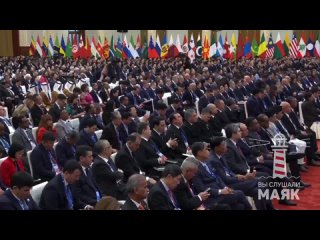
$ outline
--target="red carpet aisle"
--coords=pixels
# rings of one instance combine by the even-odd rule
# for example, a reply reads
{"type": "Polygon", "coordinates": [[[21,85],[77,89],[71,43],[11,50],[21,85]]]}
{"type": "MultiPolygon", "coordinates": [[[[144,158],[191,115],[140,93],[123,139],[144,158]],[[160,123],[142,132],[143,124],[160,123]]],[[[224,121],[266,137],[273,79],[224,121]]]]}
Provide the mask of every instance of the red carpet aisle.
{"type": "Polygon", "coordinates": [[[295,206],[291,206],[281,205],[276,201],[273,201],[274,207],[280,210],[320,210],[320,167],[309,167],[309,171],[306,173],[302,173],[302,179],[303,181],[311,184],[312,186],[298,193],[300,200],[294,201],[299,205],[295,206]]]}

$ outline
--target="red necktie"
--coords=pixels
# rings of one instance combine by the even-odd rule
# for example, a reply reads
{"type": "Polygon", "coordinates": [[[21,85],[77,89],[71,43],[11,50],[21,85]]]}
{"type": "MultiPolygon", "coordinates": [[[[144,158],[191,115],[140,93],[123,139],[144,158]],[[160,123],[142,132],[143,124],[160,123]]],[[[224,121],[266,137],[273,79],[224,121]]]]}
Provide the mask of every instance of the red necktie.
{"type": "Polygon", "coordinates": [[[139,210],[146,210],[142,204],[141,203],[138,207],[139,210]]]}

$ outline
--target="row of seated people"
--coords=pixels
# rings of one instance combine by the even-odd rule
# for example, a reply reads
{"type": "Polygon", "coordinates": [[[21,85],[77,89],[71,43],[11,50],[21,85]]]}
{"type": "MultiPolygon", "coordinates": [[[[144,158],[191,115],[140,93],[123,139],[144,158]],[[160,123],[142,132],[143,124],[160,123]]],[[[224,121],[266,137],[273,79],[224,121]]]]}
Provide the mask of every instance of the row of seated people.
{"type": "MultiPolygon", "coordinates": [[[[111,183],[116,187],[116,191],[106,193],[99,189],[105,195],[113,196],[119,199],[123,191],[123,187],[118,187],[118,183],[126,183],[129,177],[136,173],[146,173],[149,184],[155,184],[155,180],[158,180],[161,175],[153,166],[160,166],[170,162],[168,161],[168,154],[164,151],[169,150],[168,153],[177,153],[179,157],[173,156],[173,159],[181,163],[182,154],[191,152],[189,145],[187,136],[182,127],[182,117],[177,113],[170,115],[171,124],[165,136],[162,136],[165,126],[165,120],[159,119],[159,121],[155,121],[154,127],[154,131],[157,135],[160,145],[157,146],[156,141],[150,141],[151,133],[150,127],[148,123],[140,123],[138,129],[138,134],[136,133],[129,135],[127,143],[121,147],[115,158],[116,167],[123,171],[123,177],[118,182],[116,177],[111,183]],[[159,133],[155,128],[158,128],[159,133]]],[[[49,180],[59,173],[63,167],[56,164],[54,156],[53,145],[55,138],[51,133],[45,133],[40,146],[35,152],[32,164],[35,171],[35,175],[41,172],[40,169],[49,174],[42,177],[39,175],[42,181],[49,180]]],[[[227,144],[228,148],[226,155],[226,159],[231,169],[237,174],[244,175],[248,174],[250,167],[246,158],[234,145],[241,139],[240,126],[231,125],[225,129],[228,138],[230,138],[230,145],[227,144]]],[[[268,176],[272,170],[272,166],[265,166],[264,171],[258,169],[257,176],[268,176]]],[[[253,158],[263,166],[264,160],[261,151],[253,158]]],[[[106,141],[104,141],[105,145],[110,145],[102,149],[109,149],[108,158],[112,152],[110,144],[106,141]]],[[[300,181],[299,171],[292,171],[292,174],[300,181]]],[[[70,152],[74,154],[75,143],[68,147],[74,151],[70,152]]],[[[118,173],[110,164],[109,171],[118,173]]],[[[296,158],[290,162],[296,163],[296,158]]],[[[99,154],[99,150],[93,151],[99,154]]],[[[98,179],[95,178],[99,187],[98,179]]],[[[95,162],[92,166],[94,170],[95,162]]],[[[108,187],[109,190],[114,188],[108,187]]],[[[107,182],[105,178],[103,182],[107,182]]]]}

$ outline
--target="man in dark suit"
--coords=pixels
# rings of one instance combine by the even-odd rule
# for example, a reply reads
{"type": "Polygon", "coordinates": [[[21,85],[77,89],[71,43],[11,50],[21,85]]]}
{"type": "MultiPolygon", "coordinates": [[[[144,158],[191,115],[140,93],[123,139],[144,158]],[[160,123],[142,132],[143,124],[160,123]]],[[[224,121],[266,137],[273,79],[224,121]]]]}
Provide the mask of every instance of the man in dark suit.
{"type": "Polygon", "coordinates": [[[225,112],[227,116],[230,121],[231,122],[235,123],[240,121],[240,111],[239,107],[233,98],[228,98],[225,103],[226,105],[224,112],[225,112]]]}
{"type": "Polygon", "coordinates": [[[67,99],[65,95],[63,94],[58,94],[57,99],[54,105],[50,108],[49,113],[52,117],[53,122],[57,122],[58,121],[60,117],[60,113],[65,107],[67,103],[66,100],[67,99]]]}
{"type": "Polygon", "coordinates": [[[236,210],[241,210],[245,209],[248,210],[252,209],[252,208],[245,196],[243,192],[239,190],[234,190],[228,187],[217,173],[216,169],[215,169],[209,164],[207,162],[209,158],[209,150],[208,148],[209,144],[202,142],[197,142],[192,145],[192,152],[196,159],[199,161],[198,172],[192,180],[192,185],[195,192],[197,194],[204,191],[210,191],[210,196],[206,203],[206,207],[211,208],[216,206],[219,204],[227,204],[231,209],[236,210]]]}
{"type": "Polygon", "coordinates": [[[76,144],[79,140],[79,136],[77,132],[73,131],[66,133],[68,134],[57,143],[55,150],[58,164],[63,167],[67,161],[77,159],[75,158],[76,148],[76,144]]]}
{"type": "Polygon", "coordinates": [[[12,186],[4,191],[3,195],[0,195],[0,210],[40,210],[39,208],[32,198],[30,194],[30,191],[33,185],[33,179],[28,173],[20,171],[17,171],[12,177],[11,184],[12,186]]]}
{"type": "Polygon", "coordinates": [[[30,110],[33,126],[36,127],[38,126],[42,115],[44,115],[48,113],[48,112],[43,104],[43,101],[41,96],[37,94],[36,93],[33,97],[35,103],[31,109],[30,110]]]}
{"type": "Polygon", "coordinates": [[[225,105],[224,101],[220,99],[216,99],[214,104],[217,108],[217,114],[216,112],[215,116],[221,125],[221,127],[225,127],[227,124],[231,123],[231,121],[226,113],[225,108],[226,108],[225,105]]]}
{"type": "Polygon", "coordinates": [[[178,203],[182,210],[192,210],[196,209],[200,210],[204,210],[206,209],[205,205],[205,201],[209,198],[210,194],[211,193],[205,192],[207,191],[202,192],[197,195],[194,192],[191,187],[191,183],[194,176],[197,175],[199,162],[193,157],[187,157],[183,162],[181,166],[182,174],[182,178],[176,189],[175,188],[174,193],[178,202],[178,203]]]}
{"type": "Polygon", "coordinates": [[[206,107],[202,109],[201,114],[197,121],[194,125],[196,130],[198,133],[199,137],[199,141],[209,142],[211,137],[216,135],[214,131],[212,131],[212,129],[209,123],[209,121],[211,117],[211,110],[207,107],[206,107]]]}
{"type": "Polygon", "coordinates": [[[151,134],[151,138],[150,138],[160,151],[162,153],[167,157],[170,159],[176,159],[176,155],[177,155],[174,149],[178,147],[178,143],[176,139],[169,139],[169,141],[165,141],[165,130],[166,124],[164,119],[160,117],[156,117],[151,124],[153,124],[153,129],[151,134]]]}
{"type": "Polygon", "coordinates": [[[146,174],[148,176],[158,179],[161,177],[161,172],[155,168],[163,166],[166,162],[167,158],[160,150],[154,142],[150,139],[151,135],[151,131],[148,123],[143,122],[138,125],[138,128],[137,133],[140,134],[141,138],[141,143],[139,148],[136,152],[136,157],[141,168],[146,174]]]}
{"type": "Polygon", "coordinates": [[[183,154],[187,153],[187,150],[191,151],[190,150],[190,149],[187,136],[183,129],[182,128],[183,123],[181,115],[178,113],[173,113],[169,118],[171,124],[168,129],[166,133],[166,141],[170,140],[171,139],[176,139],[178,143],[178,148],[177,146],[174,150],[177,159],[184,159],[183,154]]]}
{"type": "Polygon", "coordinates": [[[121,148],[122,144],[120,137],[119,128],[122,123],[121,116],[120,112],[116,111],[116,112],[111,113],[111,120],[112,122],[107,125],[103,130],[101,137],[101,139],[105,139],[109,141],[113,148],[117,149],[118,150],[121,148]]]}
{"type": "Polygon", "coordinates": [[[103,104],[103,101],[99,95],[98,90],[98,85],[99,84],[95,83],[93,84],[92,85],[92,89],[90,93],[91,97],[92,96],[94,103],[103,104]]]}
{"type": "Polygon", "coordinates": [[[263,90],[259,89],[254,89],[253,94],[253,96],[249,97],[247,102],[248,116],[252,117],[256,117],[260,114],[266,112],[264,111],[268,109],[265,109],[262,103],[263,95],[264,94],[263,90]]]}
{"type": "MultiPolygon", "coordinates": [[[[135,173],[142,174],[141,167],[138,162],[136,156],[136,152],[140,146],[141,140],[141,138],[139,134],[135,133],[129,135],[127,143],[124,145],[122,147],[115,157],[115,163],[117,167],[123,171],[124,175],[124,182],[127,182],[128,178],[135,173]]],[[[147,181],[152,183],[153,185],[155,182],[155,180],[151,178],[147,178],[147,181]]]]}
{"type": "Polygon", "coordinates": [[[109,87],[109,83],[107,82],[103,82],[102,87],[103,85],[103,87],[99,93],[99,96],[102,100],[104,104],[107,102],[110,97],[109,87]]]}
{"type": "Polygon", "coordinates": [[[206,90],[205,94],[204,95],[200,97],[198,104],[199,108],[200,113],[202,109],[206,107],[209,103],[213,103],[214,101],[214,97],[213,88],[209,86],[206,90]]]}
{"type": "Polygon", "coordinates": [[[211,112],[211,116],[208,122],[210,127],[213,132],[215,136],[222,136],[222,130],[223,126],[219,119],[217,118],[218,110],[216,106],[217,105],[212,104],[208,104],[207,109],[208,107],[211,112]]]}
{"type": "Polygon", "coordinates": [[[302,104],[302,108],[303,118],[306,125],[310,128],[314,122],[316,122],[320,120],[319,114],[320,116],[320,110],[316,108],[315,99],[312,93],[311,92],[307,92],[305,95],[305,99],[306,99],[302,104]]]}
{"type": "Polygon", "coordinates": [[[41,209],[46,210],[66,210],[93,209],[94,206],[88,205],[80,200],[75,192],[74,185],[80,178],[82,169],[80,164],[76,160],[71,160],[66,163],[63,170],[63,173],[60,173],[50,180],[43,190],[40,200],[40,205],[41,209]]]}
{"type": "Polygon", "coordinates": [[[63,138],[68,133],[74,130],[71,124],[68,120],[69,118],[69,114],[66,110],[62,110],[60,113],[60,117],[58,121],[55,125],[54,127],[57,131],[59,140],[63,138]]]}
{"type": "Polygon", "coordinates": [[[4,125],[5,129],[5,133],[8,135],[12,133],[14,133],[15,130],[12,124],[9,119],[5,116],[6,114],[5,110],[3,106],[0,106],[0,123],[2,123],[4,125]]]}
{"type": "Polygon", "coordinates": [[[123,173],[119,171],[111,158],[112,151],[112,147],[107,140],[99,140],[94,146],[94,152],[97,154],[94,160],[92,167],[92,172],[96,183],[103,197],[104,196],[111,196],[119,200],[125,199],[124,190],[125,186],[123,182],[123,173]]]}
{"type": "Polygon", "coordinates": [[[183,114],[183,110],[181,106],[181,100],[177,99],[178,98],[173,98],[172,100],[171,98],[171,103],[169,107],[166,111],[166,117],[169,118],[169,117],[172,113],[177,112],[182,116],[183,114]]]}
{"type": "Polygon", "coordinates": [[[216,137],[211,140],[210,144],[211,150],[208,162],[215,170],[216,168],[217,173],[226,184],[233,189],[239,190],[243,191],[245,195],[253,197],[257,210],[262,210],[273,209],[271,201],[263,198],[259,199],[258,196],[258,181],[255,177],[255,173],[246,173],[245,175],[239,174],[235,174],[229,167],[226,160],[223,156],[227,150],[226,144],[225,142],[226,138],[222,137],[216,137]]]}
{"type": "Polygon", "coordinates": [[[149,191],[147,185],[148,185],[145,176],[138,174],[134,174],[128,179],[127,186],[128,197],[125,202],[123,206],[120,208],[123,210],[149,210],[149,208],[146,203],[145,200],[147,198],[149,191]]]}
{"type": "Polygon", "coordinates": [[[171,164],[166,166],[163,172],[162,177],[150,190],[148,197],[148,204],[151,210],[180,210],[179,204],[173,192],[180,182],[182,177],[181,173],[182,173],[180,167],[174,164],[171,164]]]}
{"type": "Polygon", "coordinates": [[[199,132],[196,127],[197,118],[197,114],[195,110],[193,109],[187,109],[184,113],[184,118],[185,120],[183,125],[182,128],[186,134],[189,146],[191,146],[194,142],[199,141],[200,141],[200,136],[199,132]]]}
{"type": "Polygon", "coordinates": [[[53,147],[55,140],[55,138],[51,132],[46,132],[43,136],[41,144],[35,147],[31,153],[30,158],[32,164],[33,174],[34,179],[38,179],[40,178],[42,182],[51,180],[56,174],[60,173],[60,167],[62,167],[58,165],[56,156],[53,147]]]}
{"type": "Polygon", "coordinates": [[[80,164],[82,169],[81,173],[80,178],[74,185],[75,194],[78,199],[88,205],[95,206],[97,202],[101,199],[101,195],[99,191],[98,187],[93,176],[91,166],[93,158],[92,152],[92,148],[88,146],[84,145],[82,145],[77,147],[76,154],[76,159],[80,164]]]}
{"type": "Polygon", "coordinates": [[[97,129],[97,124],[95,120],[93,119],[89,119],[86,123],[85,128],[80,131],[79,135],[79,139],[77,143],[77,145],[87,145],[93,148],[95,143],[98,141],[97,134],[96,136],[95,132],[97,129]]]}

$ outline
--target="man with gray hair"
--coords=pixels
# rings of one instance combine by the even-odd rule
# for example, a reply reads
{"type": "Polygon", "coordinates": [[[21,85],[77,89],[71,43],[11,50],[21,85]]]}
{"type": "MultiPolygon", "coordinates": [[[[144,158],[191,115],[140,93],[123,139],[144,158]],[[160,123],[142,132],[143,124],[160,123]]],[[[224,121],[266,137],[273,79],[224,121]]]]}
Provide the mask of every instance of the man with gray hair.
{"type": "Polygon", "coordinates": [[[187,137],[188,142],[190,146],[194,143],[194,142],[199,141],[200,136],[198,135],[199,131],[197,131],[195,123],[197,122],[197,114],[195,110],[191,108],[192,109],[187,109],[184,114],[185,120],[185,121],[182,127],[187,137]]]}
{"type": "Polygon", "coordinates": [[[93,176],[103,196],[110,196],[114,197],[118,199],[124,199],[123,193],[124,191],[124,184],[122,184],[123,174],[118,169],[111,158],[112,151],[112,147],[108,140],[100,140],[94,144],[94,152],[96,155],[92,168],[93,176]]]}
{"type": "Polygon", "coordinates": [[[211,194],[205,191],[204,192],[200,192],[197,196],[194,192],[191,187],[191,183],[190,183],[193,177],[197,174],[199,162],[193,157],[187,157],[183,162],[181,166],[182,174],[182,178],[179,185],[177,187],[174,191],[177,200],[181,209],[184,210],[193,210],[195,209],[200,210],[204,210],[206,209],[203,203],[206,199],[207,200],[210,195],[211,194]]]}
{"type": "Polygon", "coordinates": [[[138,174],[134,174],[128,179],[127,186],[128,197],[125,202],[121,209],[124,210],[149,210],[149,208],[145,200],[146,199],[149,192],[147,185],[146,177],[142,175],[138,174]]]}

